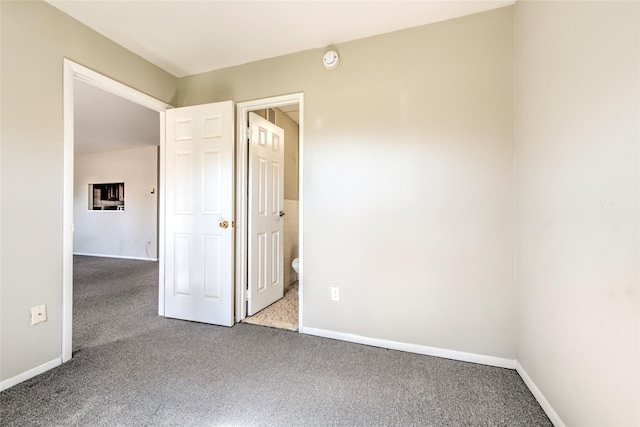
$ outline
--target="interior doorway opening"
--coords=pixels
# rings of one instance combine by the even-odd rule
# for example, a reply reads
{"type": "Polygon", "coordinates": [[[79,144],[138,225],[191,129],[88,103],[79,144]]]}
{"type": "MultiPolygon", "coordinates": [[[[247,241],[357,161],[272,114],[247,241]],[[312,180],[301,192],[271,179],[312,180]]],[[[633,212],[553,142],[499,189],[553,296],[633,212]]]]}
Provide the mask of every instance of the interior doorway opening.
{"type": "MultiPolygon", "coordinates": [[[[266,276],[281,282],[281,287],[274,282],[270,284],[278,293],[266,303],[256,304],[251,293],[247,306],[247,316],[243,322],[293,331],[298,331],[299,282],[298,284],[299,247],[299,103],[270,107],[251,111],[247,128],[256,127],[251,122],[258,120],[262,123],[257,125],[259,130],[258,135],[254,133],[251,137],[259,139],[266,136],[266,147],[261,147],[254,141],[249,143],[249,216],[248,229],[249,233],[248,276],[250,291],[253,280],[260,282],[261,277],[253,278],[258,268],[265,267],[266,276]],[[270,266],[269,260],[258,259],[260,251],[252,246],[257,243],[255,239],[257,230],[253,230],[254,221],[261,222],[254,211],[260,209],[254,203],[265,198],[255,194],[256,190],[260,191],[255,175],[261,172],[254,167],[261,161],[269,161],[271,156],[264,156],[264,150],[270,151],[268,137],[270,127],[275,131],[274,138],[282,134],[282,141],[276,139],[278,151],[271,151],[277,156],[279,152],[282,174],[281,196],[270,194],[266,198],[273,201],[278,200],[278,207],[272,207],[280,216],[271,221],[281,230],[282,238],[280,251],[268,251],[267,257],[279,260],[279,265],[270,266]]],[[[269,178],[275,180],[275,175],[269,178]]]]}
{"type": "MultiPolygon", "coordinates": [[[[76,79],[115,94],[159,113],[160,121],[159,173],[158,186],[165,181],[165,135],[163,131],[166,118],[165,111],[173,107],[167,104],[73,62],[65,59],[64,64],[64,111],[63,234],[62,244],[63,248],[62,343],[62,363],[69,361],[72,357],[73,315],[73,245],[74,209],[74,83],[76,79]]],[[[245,125],[249,112],[262,109],[293,105],[297,105],[299,113],[299,146],[298,173],[299,201],[298,240],[300,265],[298,279],[299,286],[298,307],[298,330],[303,330],[304,273],[303,236],[303,175],[304,97],[302,93],[294,94],[241,103],[237,105],[237,117],[236,172],[237,181],[235,190],[237,210],[236,214],[235,277],[235,322],[241,322],[246,316],[247,276],[248,258],[247,253],[248,195],[248,156],[247,129],[245,125]]],[[[158,188],[160,199],[157,242],[159,265],[158,283],[159,289],[158,314],[164,317],[165,252],[164,232],[166,219],[164,213],[163,190],[158,188]]]]}
{"type": "MultiPolygon", "coordinates": [[[[303,268],[302,264],[303,254],[302,213],[303,206],[302,181],[302,153],[304,129],[304,98],[302,93],[244,102],[237,105],[237,175],[237,223],[236,270],[236,322],[243,322],[247,317],[247,299],[252,284],[248,273],[252,260],[249,251],[249,234],[251,217],[249,209],[250,191],[250,167],[249,116],[250,112],[257,112],[264,118],[272,117],[278,126],[278,116],[281,124],[293,123],[297,129],[297,147],[296,153],[288,152],[289,160],[284,162],[288,171],[289,180],[285,179],[285,197],[283,213],[286,220],[285,230],[286,234],[285,255],[282,260],[284,273],[283,279],[287,287],[288,301],[285,310],[290,313],[292,295],[297,307],[297,322],[287,322],[285,329],[301,330],[303,315],[303,268]],[[291,266],[295,258],[298,258],[299,270],[297,274],[291,266]]],[[[289,139],[295,140],[290,133],[289,139]]],[[[274,324],[267,326],[282,327],[274,324]]],[[[293,148],[290,141],[289,149],[293,148]]],[[[285,147],[287,142],[285,136],[285,147]]],[[[282,306],[284,301],[280,300],[282,306]]]]}
{"type": "Polygon", "coordinates": [[[88,348],[107,344],[129,333],[131,324],[142,324],[141,319],[152,314],[148,308],[157,302],[158,252],[158,220],[159,214],[158,195],[159,175],[160,113],[80,80],[74,78],[74,166],[73,303],[73,354],[88,348]]]}
{"type": "MultiPolygon", "coordinates": [[[[73,265],[74,255],[74,217],[75,189],[74,178],[76,146],[75,142],[76,124],[75,118],[76,114],[75,109],[76,100],[74,94],[80,85],[84,85],[92,90],[97,88],[111,95],[119,97],[150,110],[155,115],[159,116],[158,125],[158,136],[159,152],[163,150],[164,133],[160,130],[164,129],[164,112],[171,106],[125,85],[67,59],[64,62],[63,110],[64,116],[64,127],[63,206],[63,235],[62,248],[63,257],[62,280],[63,284],[62,301],[62,363],[67,362],[72,358],[73,350],[73,282],[74,270],[73,265]]],[[[156,246],[155,257],[162,260],[162,235],[161,231],[163,224],[162,211],[156,200],[154,209],[158,224],[155,226],[156,246]]],[[[162,161],[158,166],[158,147],[153,147],[156,165],[155,188],[162,180],[163,168],[162,161]]],[[[124,214],[124,211],[96,211],[95,214],[124,214]]],[[[153,242],[147,246],[148,240],[144,242],[143,250],[148,254],[153,242]]],[[[160,268],[159,283],[163,283],[162,268],[160,268]]],[[[83,209],[87,209],[88,202],[84,202],[83,209]]]]}

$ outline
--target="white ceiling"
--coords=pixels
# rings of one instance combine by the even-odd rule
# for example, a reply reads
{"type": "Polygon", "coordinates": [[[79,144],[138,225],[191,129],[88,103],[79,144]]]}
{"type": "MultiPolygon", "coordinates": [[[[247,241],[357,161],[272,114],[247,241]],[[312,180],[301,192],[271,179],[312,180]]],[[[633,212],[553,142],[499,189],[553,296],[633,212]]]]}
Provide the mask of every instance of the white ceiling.
{"type": "Polygon", "coordinates": [[[93,86],[78,80],[74,80],[74,149],[76,153],[85,153],[110,151],[135,148],[148,145],[157,146],[160,140],[160,122],[159,113],[93,86]]]}
{"type": "MultiPolygon", "coordinates": [[[[370,36],[458,17],[513,4],[515,0],[367,1],[318,1],[296,0],[285,1],[155,0],[45,0],[50,4],[114,41],[174,75],[180,77],[314,48],[319,48],[370,36]]],[[[158,113],[76,80],[75,89],[75,149],[77,153],[125,149],[148,145],[157,145],[159,140],[159,117],[158,113]]],[[[280,108],[297,121],[297,106],[280,108]]]]}
{"type": "Polygon", "coordinates": [[[314,48],[319,48],[347,41],[453,18],[513,4],[516,0],[369,1],[365,0],[351,1],[229,1],[211,0],[189,1],[161,0],[152,1],[46,0],[52,5],[135,53],[176,76],[181,77],[314,48]]]}
{"type": "Polygon", "coordinates": [[[278,107],[281,111],[287,115],[294,121],[299,124],[299,105],[297,104],[293,104],[291,105],[282,106],[278,107]]]}

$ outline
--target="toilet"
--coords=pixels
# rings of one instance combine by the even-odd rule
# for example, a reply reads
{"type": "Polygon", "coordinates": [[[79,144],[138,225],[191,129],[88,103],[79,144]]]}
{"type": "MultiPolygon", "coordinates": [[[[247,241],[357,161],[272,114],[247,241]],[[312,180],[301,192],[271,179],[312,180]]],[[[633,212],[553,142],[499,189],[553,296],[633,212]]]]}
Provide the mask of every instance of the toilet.
{"type": "Polygon", "coordinates": [[[297,274],[299,274],[299,258],[295,258],[292,262],[292,267],[296,273],[297,274]]]}

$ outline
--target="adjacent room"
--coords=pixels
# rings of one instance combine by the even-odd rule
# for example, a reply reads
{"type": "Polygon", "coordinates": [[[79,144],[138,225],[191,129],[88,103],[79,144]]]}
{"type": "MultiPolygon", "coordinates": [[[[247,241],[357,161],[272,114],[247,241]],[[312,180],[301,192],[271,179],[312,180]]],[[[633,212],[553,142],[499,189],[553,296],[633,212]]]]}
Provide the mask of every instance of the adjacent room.
{"type": "MultiPolygon", "coordinates": [[[[634,1],[198,2],[86,2],[0,1],[1,85],[0,138],[0,423],[4,425],[475,425],[640,426],[640,3],[634,1]],[[153,142],[73,155],[73,134],[83,131],[71,117],[102,105],[102,96],[123,98],[148,109],[153,142]],[[275,300],[297,293],[297,324],[261,326],[250,323],[258,307],[253,280],[276,287],[275,300]],[[106,320],[98,323],[86,304],[75,306],[71,286],[75,272],[101,296],[106,320]],[[264,205],[271,222],[257,233],[251,220],[252,207],[264,205]],[[192,238],[187,218],[202,205],[201,237],[192,238]],[[72,347],[78,313],[86,321],[82,348],[72,347]],[[268,147],[282,157],[252,158],[254,145],[268,147]],[[73,263],[100,259],[116,272],[111,279],[91,263],[73,263]],[[251,126],[249,111],[261,117],[265,140],[251,126]],[[213,306],[224,309],[219,321],[203,322],[213,306]],[[184,321],[171,309],[203,316],[184,321]],[[277,129],[297,129],[296,141],[277,129]],[[192,284],[203,282],[202,292],[194,294],[192,284]],[[203,123],[201,137],[190,123],[203,123]]],[[[120,121],[90,131],[90,142],[126,127],[120,121]]],[[[137,114],[120,106],[127,119],[137,114]]]]}
{"type": "Polygon", "coordinates": [[[145,311],[142,307],[157,306],[158,256],[158,202],[160,123],[161,114],[77,79],[73,82],[74,96],[73,264],[73,353],[92,347],[105,344],[132,334],[131,324],[136,323],[137,316],[158,312],[153,309],[145,311]]]}

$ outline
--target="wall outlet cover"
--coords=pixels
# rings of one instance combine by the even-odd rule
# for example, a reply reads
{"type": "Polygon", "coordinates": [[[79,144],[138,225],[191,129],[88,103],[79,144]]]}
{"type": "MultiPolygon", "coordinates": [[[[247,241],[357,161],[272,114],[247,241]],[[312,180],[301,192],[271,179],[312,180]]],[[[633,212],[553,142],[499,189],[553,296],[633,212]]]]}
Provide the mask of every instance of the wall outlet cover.
{"type": "Polygon", "coordinates": [[[339,287],[331,287],[331,300],[334,301],[339,301],[339,287]]]}
{"type": "Polygon", "coordinates": [[[47,320],[46,305],[47,304],[45,304],[41,305],[35,306],[31,308],[31,325],[34,325],[45,322],[47,320]]]}

